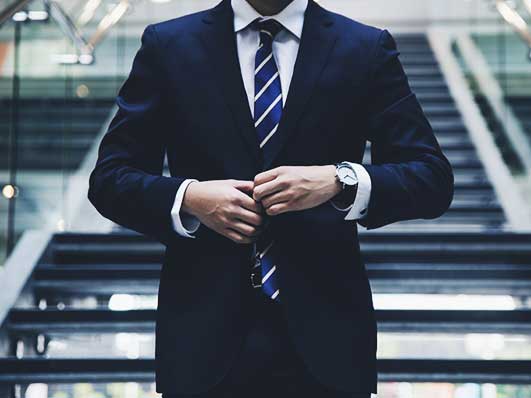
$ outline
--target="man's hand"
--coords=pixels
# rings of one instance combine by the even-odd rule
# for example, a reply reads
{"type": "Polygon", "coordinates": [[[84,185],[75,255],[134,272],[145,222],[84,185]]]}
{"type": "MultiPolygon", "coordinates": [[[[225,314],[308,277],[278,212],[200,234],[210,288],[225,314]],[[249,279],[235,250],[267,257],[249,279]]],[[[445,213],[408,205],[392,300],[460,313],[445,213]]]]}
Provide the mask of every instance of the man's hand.
{"type": "Polygon", "coordinates": [[[334,197],[341,192],[341,185],[335,178],[336,170],[335,166],[331,165],[329,166],[283,166],[262,173],[257,175],[254,180],[253,198],[257,201],[261,203],[267,214],[272,216],[286,212],[304,210],[318,206],[334,197]]]}
{"type": "Polygon", "coordinates": [[[263,223],[262,208],[251,196],[254,186],[253,181],[225,180],[193,182],[187,187],[183,201],[182,210],[196,217],[206,226],[237,243],[252,243],[256,240],[260,232],[260,227],[263,223]]]}

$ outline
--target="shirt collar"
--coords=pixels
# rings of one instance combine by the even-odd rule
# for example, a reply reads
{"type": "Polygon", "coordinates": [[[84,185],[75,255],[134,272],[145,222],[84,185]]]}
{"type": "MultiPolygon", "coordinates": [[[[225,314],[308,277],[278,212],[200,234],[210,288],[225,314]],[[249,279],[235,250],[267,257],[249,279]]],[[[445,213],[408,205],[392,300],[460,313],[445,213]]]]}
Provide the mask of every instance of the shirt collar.
{"type": "MultiPolygon", "coordinates": [[[[304,16],[309,0],[293,0],[290,4],[279,13],[271,16],[265,17],[265,19],[272,18],[282,24],[284,28],[288,30],[299,39],[301,38],[304,21],[304,16]]],[[[264,17],[260,14],[245,0],[231,0],[231,4],[234,12],[234,27],[236,33],[248,27],[255,19],[264,17]]]]}

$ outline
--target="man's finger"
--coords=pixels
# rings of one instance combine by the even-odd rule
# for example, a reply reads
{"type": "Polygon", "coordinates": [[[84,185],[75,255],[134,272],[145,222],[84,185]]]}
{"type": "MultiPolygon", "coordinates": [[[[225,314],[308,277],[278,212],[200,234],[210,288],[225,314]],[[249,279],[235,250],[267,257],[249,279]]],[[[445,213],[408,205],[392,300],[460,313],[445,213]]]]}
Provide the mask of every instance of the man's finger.
{"type": "Polygon", "coordinates": [[[241,207],[248,210],[258,214],[262,213],[263,209],[262,205],[261,204],[256,202],[252,197],[242,192],[241,193],[240,200],[241,207]]]}
{"type": "Polygon", "coordinates": [[[235,180],[233,182],[233,186],[237,189],[243,192],[251,194],[253,190],[254,186],[254,182],[253,181],[235,180]]]}
{"type": "Polygon", "coordinates": [[[243,244],[247,243],[251,243],[253,242],[253,238],[248,237],[236,231],[229,228],[229,229],[226,230],[225,236],[237,243],[243,244]]]}
{"type": "Polygon", "coordinates": [[[279,168],[275,168],[261,173],[255,176],[254,183],[255,187],[270,181],[274,179],[278,176],[280,172],[279,168]]]}
{"type": "Polygon", "coordinates": [[[252,237],[256,235],[258,231],[256,227],[254,226],[241,221],[235,221],[230,225],[230,229],[232,229],[247,237],[252,237]]]}
{"type": "Polygon", "coordinates": [[[256,227],[260,227],[263,223],[264,221],[263,216],[252,211],[250,211],[246,209],[241,209],[241,210],[237,215],[236,213],[236,218],[242,221],[252,225],[256,227]]]}
{"type": "Polygon", "coordinates": [[[269,195],[268,195],[261,199],[261,202],[264,208],[266,209],[277,203],[280,203],[289,201],[290,197],[289,193],[285,191],[280,191],[273,194],[269,195]]]}
{"type": "Polygon", "coordinates": [[[290,211],[288,204],[288,202],[283,202],[281,203],[277,203],[266,209],[267,214],[271,216],[273,216],[290,211]]]}
{"type": "Polygon", "coordinates": [[[281,182],[277,179],[275,179],[255,187],[253,191],[253,197],[255,201],[260,201],[267,196],[275,193],[282,190],[281,182]]]}

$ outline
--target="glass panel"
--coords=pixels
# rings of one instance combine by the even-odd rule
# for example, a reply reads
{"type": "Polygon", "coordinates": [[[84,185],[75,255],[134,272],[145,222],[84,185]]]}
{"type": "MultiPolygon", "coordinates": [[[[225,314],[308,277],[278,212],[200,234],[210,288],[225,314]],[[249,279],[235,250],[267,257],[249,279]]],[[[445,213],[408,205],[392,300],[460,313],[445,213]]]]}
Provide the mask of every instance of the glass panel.
{"type": "Polygon", "coordinates": [[[496,22],[487,26],[475,25],[467,28],[470,40],[465,46],[460,38],[454,49],[474,95],[478,106],[491,132],[505,163],[514,177],[514,181],[527,205],[531,196],[531,122],[529,110],[531,105],[531,10],[527,1],[494,1],[491,9],[500,11],[496,18],[496,22]]]}
{"type": "MultiPolygon", "coordinates": [[[[514,116],[518,122],[520,127],[525,135],[527,145],[531,145],[531,121],[529,117],[529,111],[531,104],[531,65],[530,50],[523,40],[514,34],[504,32],[497,34],[476,34],[472,37],[485,59],[493,76],[501,89],[506,110],[499,118],[503,126],[508,129],[510,117],[514,116]]],[[[525,171],[513,166],[513,172],[522,173],[525,171]]],[[[510,143],[512,131],[506,131],[510,143]]]]}
{"type": "MultiPolygon", "coordinates": [[[[133,56],[140,44],[137,33],[128,40],[126,24],[118,25],[108,35],[102,36],[95,54],[95,60],[92,64],[78,55],[85,53],[78,40],[75,46],[69,31],[72,26],[68,21],[77,19],[81,1],[75,7],[69,2],[62,20],[57,18],[59,7],[47,13],[41,2],[31,2],[27,9],[16,16],[19,22],[9,21],[0,29],[0,94],[2,103],[0,125],[0,186],[2,195],[0,199],[0,264],[4,263],[8,253],[14,246],[24,231],[32,229],[45,229],[56,231],[108,229],[109,222],[99,216],[86,199],[88,176],[93,166],[100,135],[113,112],[115,97],[130,68],[133,56]],[[15,42],[15,31],[19,40],[15,42]]],[[[87,40],[92,36],[97,26],[96,19],[77,32],[87,40]]],[[[102,4],[96,16],[100,19],[109,9],[102,4]]],[[[55,2],[55,8],[66,2],[55,2]]]]}
{"type": "MultiPolygon", "coordinates": [[[[109,76],[96,76],[92,65],[71,65],[59,63],[76,53],[76,49],[53,22],[45,25],[30,25],[24,31],[21,68],[22,81],[21,88],[21,99],[23,106],[19,152],[20,197],[27,206],[20,206],[17,216],[17,224],[21,230],[46,227],[61,231],[70,229],[77,215],[76,201],[87,194],[81,188],[85,189],[86,184],[78,185],[75,191],[70,183],[74,174],[79,171],[87,154],[91,150],[97,136],[110,113],[117,88],[113,67],[108,69],[109,76]]],[[[89,170],[80,170],[86,179],[89,170]]]]}

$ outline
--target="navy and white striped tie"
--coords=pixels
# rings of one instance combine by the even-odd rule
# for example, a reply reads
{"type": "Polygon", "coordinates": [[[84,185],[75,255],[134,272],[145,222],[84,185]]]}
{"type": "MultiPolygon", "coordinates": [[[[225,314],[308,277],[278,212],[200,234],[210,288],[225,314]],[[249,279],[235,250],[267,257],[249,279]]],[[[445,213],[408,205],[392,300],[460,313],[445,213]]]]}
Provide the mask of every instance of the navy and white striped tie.
{"type": "MultiPolygon", "coordinates": [[[[268,150],[270,149],[267,145],[271,138],[277,131],[282,114],[283,104],[280,75],[273,55],[272,44],[275,37],[283,28],[281,24],[274,20],[256,20],[256,26],[260,33],[260,44],[256,54],[255,67],[254,121],[264,158],[269,158],[268,150]]],[[[279,300],[278,277],[274,242],[266,229],[256,244],[256,259],[255,268],[261,267],[261,271],[252,270],[256,272],[261,272],[262,291],[273,300],[279,300]]]]}

